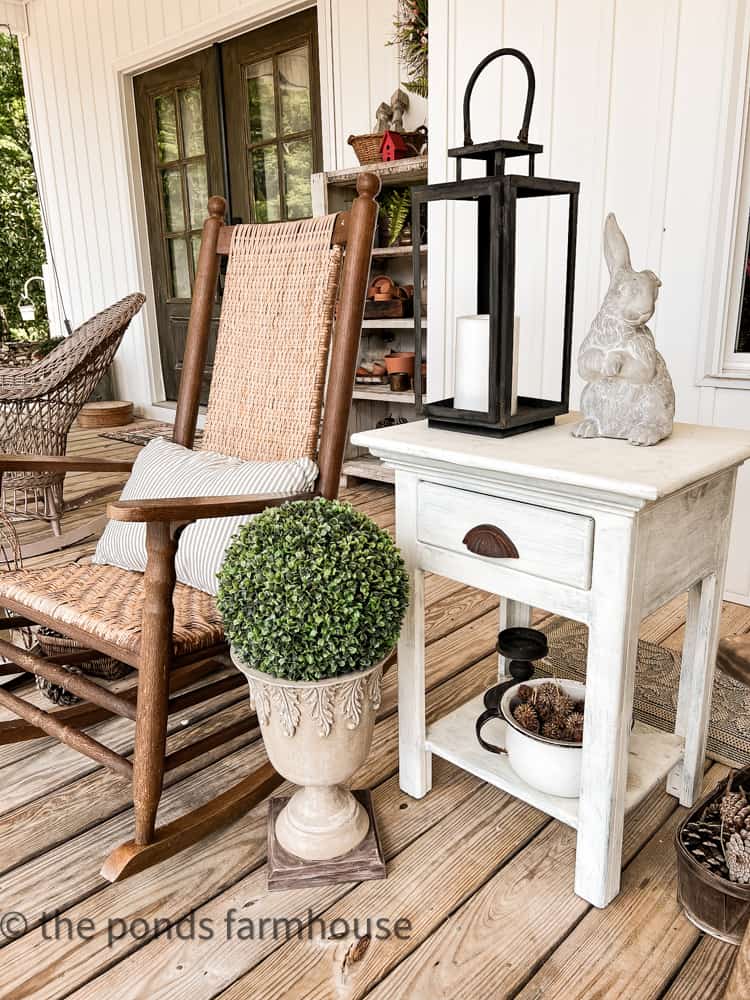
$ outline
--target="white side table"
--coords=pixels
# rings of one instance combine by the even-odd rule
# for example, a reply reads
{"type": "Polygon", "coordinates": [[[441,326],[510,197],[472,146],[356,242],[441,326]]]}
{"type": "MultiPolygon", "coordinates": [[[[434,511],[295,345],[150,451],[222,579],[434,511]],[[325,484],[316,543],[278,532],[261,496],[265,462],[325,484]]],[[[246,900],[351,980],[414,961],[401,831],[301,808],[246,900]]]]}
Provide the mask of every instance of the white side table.
{"type": "Polygon", "coordinates": [[[555,426],[503,439],[428,428],[424,421],[354,434],[352,441],[395,467],[397,539],[409,571],[412,597],[398,649],[401,789],[417,799],[431,788],[431,755],[436,754],[578,829],[575,892],[596,906],[606,906],[619,891],[624,817],[665,776],[669,792],[690,806],[700,792],[736,470],[750,455],[750,433],[678,424],[671,438],[652,448],[636,448],[622,441],[572,438],[568,418],[555,426]],[[580,798],[566,799],[535,791],[516,776],[505,758],[486,753],[476,742],[473,723],[482,710],[482,697],[474,698],[427,728],[425,721],[424,624],[424,572],[435,573],[505,597],[502,624],[526,624],[532,605],[583,622],[589,629],[584,747],[580,798]],[[646,615],[686,589],[689,599],[675,735],[638,725],[630,734],[639,624],[646,615]],[[519,558],[487,558],[470,553],[462,541],[468,530],[483,523],[502,529],[517,547],[519,558]]]}

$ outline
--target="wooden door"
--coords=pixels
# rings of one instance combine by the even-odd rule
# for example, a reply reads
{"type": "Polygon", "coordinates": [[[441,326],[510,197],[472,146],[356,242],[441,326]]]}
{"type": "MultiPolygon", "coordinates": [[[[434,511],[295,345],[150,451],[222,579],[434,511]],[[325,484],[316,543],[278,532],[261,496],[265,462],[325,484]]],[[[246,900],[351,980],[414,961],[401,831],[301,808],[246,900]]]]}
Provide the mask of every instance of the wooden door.
{"type": "MultiPolygon", "coordinates": [[[[194,274],[209,195],[220,194],[228,199],[230,221],[264,223],[312,216],[310,175],[322,167],[316,16],[313,8],[134,78],[138,130],[163,375],[167,400],[176,400],[186,338],[194,274]]],[[[207,402],[218,321],[214,322],[200,400],[207,402]]]]}
{"type": "MultiPolygon", "coordinates": [[[[185,345],[193,284],[202,226],[207,214],[207,199],[214,194],[225,194],[225,173],[219,88],[220,72],[218,51],[207,49],[137,77],[134,82],[141,165],[147,210],[148,232],[163,375],[167,400],[176,400],[185,345]]],[[[204,379],[204,403],[210,380],[210,366],[204,379]]],[[[213,344],[208,357],[213,358],[213,344]]]]}
{"type": "Polygon", "coordinates": [[[312,213],[310,174],[322,169],[318,52],[315,10],[308,10],[227,42],[222,47],[222,57],[232,215],[244,222],[272,222],[309,217],[312,213]]]}

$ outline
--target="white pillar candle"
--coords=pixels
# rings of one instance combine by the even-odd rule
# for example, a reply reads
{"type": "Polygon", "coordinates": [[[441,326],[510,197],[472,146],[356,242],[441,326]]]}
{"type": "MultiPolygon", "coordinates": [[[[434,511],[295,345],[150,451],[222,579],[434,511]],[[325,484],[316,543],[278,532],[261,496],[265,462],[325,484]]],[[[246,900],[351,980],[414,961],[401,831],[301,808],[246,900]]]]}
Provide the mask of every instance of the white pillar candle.
{"type": "Polygon", "coordinates": [[[459,316],[456,321],[454,408],[485,412],[488,410],[489,358],[489,315],[459,316]]]}
{"type": "MultiPolygon", "coordinates": [[[[489,405],[489,314],[460,316],[456,321],[454,403],[454,408],[487,412],[489,405]]],[[[519,316],[514,316],[514,342],[512,376],[511,415],[517,412],[517,395],[519,340],[519,316]]]]}

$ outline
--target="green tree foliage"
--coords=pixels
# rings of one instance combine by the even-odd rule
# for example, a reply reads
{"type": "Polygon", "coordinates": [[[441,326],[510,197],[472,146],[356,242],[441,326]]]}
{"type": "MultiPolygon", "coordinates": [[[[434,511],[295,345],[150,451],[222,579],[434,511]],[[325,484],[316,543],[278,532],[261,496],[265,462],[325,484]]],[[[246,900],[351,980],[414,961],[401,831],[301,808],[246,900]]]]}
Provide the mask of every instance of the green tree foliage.
{"type": "Polygon", "coordinates": [[[30,290],[36,309],[37,320],[32,324],[24,324],[19,316],[18,303],[26,280],[33,275],[39,275],[46,259],[37,189],[33,168],[18,48],[16,38],[0,33],[0,305],[4,310],[13,336],[36,339],[49,336],[44,294],[41,283],[36,283],[30,290]]]}

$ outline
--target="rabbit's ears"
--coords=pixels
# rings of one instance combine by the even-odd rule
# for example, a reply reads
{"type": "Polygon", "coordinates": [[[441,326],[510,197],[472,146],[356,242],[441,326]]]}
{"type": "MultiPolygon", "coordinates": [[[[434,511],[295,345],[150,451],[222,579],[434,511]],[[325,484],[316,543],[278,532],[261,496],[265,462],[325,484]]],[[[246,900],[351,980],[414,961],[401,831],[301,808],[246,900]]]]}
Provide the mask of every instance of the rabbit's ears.
{"type": "Polygon", "coordinates": [[[604,250],[605,260],[611,276],[618,268],[632,269],[628,245],[613,213],[609,213],[606,217],[604,231],[604,250]]]}

